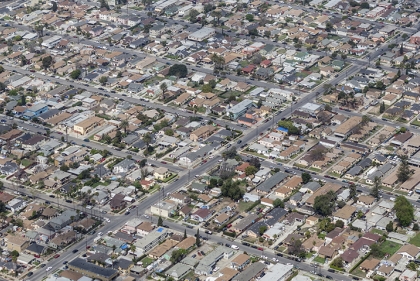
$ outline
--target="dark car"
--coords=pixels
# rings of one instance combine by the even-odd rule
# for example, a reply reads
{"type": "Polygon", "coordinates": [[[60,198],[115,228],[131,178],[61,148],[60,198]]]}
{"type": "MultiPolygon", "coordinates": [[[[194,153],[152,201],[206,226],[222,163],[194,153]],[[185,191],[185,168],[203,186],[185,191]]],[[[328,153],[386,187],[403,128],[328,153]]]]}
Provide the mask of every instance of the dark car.
{"type": "Polygon", "coordinates": [[[250,246],[251,245],[247,242],[242,242],[242,245],[246,246],[250,246]]]}
{"type": "Polygon", "coordinates": [[[326,277],[327,279],[331,279],[332,280],[334,278],[328,275],[326,277]]]}
{"type": "Polygon", "coordinates": [[[64,200],[68,203],[72,203],[73,201],[68,199],[64,200]]]}
{"type": "Polygon", "coordinates": [[[51,202],[49,201],[45,201],[45,204],[51,204],[51,202]]]}
{"type": "Polygon", "coordinates": [[[328,268],[328,272],[336,273],[335,272],[335,270],[330,268],[329,270],[328,268]]]}
{"type": "Polygon", "coordinates": [[[28,272],[27,277],[29,277],[33,275],[33,272],[28,272]]]}
{"type": "Polygon", "coordinates": [[[318,276],[323,277],[323,274],[321,273],[317,273],[318,276]]]}
{"type": "Polygon", "coordinates": [[[50,198],[55,198],[55,195],[49,195],[50,198]]]}
{"type": "Polygon", "coordinates": [[[78,252],[78,249],[75,249],[71,252],[76,253],[78,252]]]}
{"type": "Polygon", "coordinates": [[[242,140],[238,140],[237,144],[243,143],[242,142],[242,140]]]}
{"type": "Polygon", "coordinates": [[[282,253],[278,253],[275,255],[282,257],[283,257],[283,254],[282,253]]]}
{"type": "Polygon", "coordinates": [[[64,261],[63,264],[67,264],[68,262],[69,261],[64,261]]]}
{"type": "Polygon", "coordinates": [[[129,215],[131,213],[127,211],[125,214],[125,215],[129,215]]]}
{"type": "Polygon", "coordinates": [[[43,268],[47,265],[45,264],[41,264],[40,267],[43,268]]]}
{"type": "Polygon", "coordinates": [[[86,138],[82,141],[86,142],[90,142],[90,140],[86,138]]]}
{"type": "Polygon", "coordinates": [[[356,280],[360,280],[361,279],[355,276],[353,276],[352,279],[356,280]]]}
{"type": "Polygon", "coordinates": [[[229,248],[231,247],[231,245],[227,243],[224,245],[229,248]]]}

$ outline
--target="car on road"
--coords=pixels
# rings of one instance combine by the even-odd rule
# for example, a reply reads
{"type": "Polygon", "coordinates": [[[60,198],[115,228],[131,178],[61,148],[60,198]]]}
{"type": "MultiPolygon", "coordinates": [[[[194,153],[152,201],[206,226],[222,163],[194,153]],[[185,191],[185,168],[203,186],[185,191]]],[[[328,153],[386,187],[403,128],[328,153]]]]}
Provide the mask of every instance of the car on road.
{"type": "Polygon", "coordinates": [[[51,270],[53,268],[51,267],[47,267],[46,270],[47,272],[51,270]]]}
{"type": "Polygon", "coordinates": [[[2,123],[6,123],[6,120],[5,119],[1,119],[0,123],[1,122],[2,123]]]}
{"type": "Polygon", "coordinates": [[[65,202],[70,203],[74,202],[73,201],[69,199],[66,199],[65,202]]]}
{"type": "Polygon", "coordinates": [[[124,213],[126,214],[124,215],[129,215],[131,213],[128,211],[124,213]]]}
{"type": "Polygon", "coordinates": [[[331,279],[332,280],[334,278],[328,275],[326,277],[327,279],[331,279]]]}
{"type": "Polygon", "coordinates": [[[64,261],[63,264],[67,264],[68,262],[69,261],[64,261]]]}
{"type": "Polygon", "coordinates": [[[59,258],[60,256],[61,255],[58,254],[54,255],[54,258],[59,258]]]}
{"type": "Polygon", "coordinates": [[[78,252],[78,249],[75,249],[71,252],[76,253],[78,252]]]}
{"type": "Polygon", "coordinates": [[[239,250],[239,247],[235,245],[232,245],[231,248],[237,250],[239,250]]]}
{"type": "Polygon", "coordinates": [[[50,198],[55,198],[55,195],[49,195],[50,198]]]}
{"type": "Polygon", "coordinates": [[[47,265],[45,264],[41,264],[40,267],[43,268],[47,265]]]}
{"type": "Polygon", "coordinates": [[[51,202],[49,201],[45,201],[45,204],[51,204],[51,202]]]}
{"type": "Polygon", "coordinates": [[[102,236],[103,234],[104,233],[100,232],[99,231],[98,236],[102,236]]]}
{"type": "Polygon", "coordinates": [[[27,272],[29,273],[25,276],[29,277],[33,275],[33,272],[27,272]]]}

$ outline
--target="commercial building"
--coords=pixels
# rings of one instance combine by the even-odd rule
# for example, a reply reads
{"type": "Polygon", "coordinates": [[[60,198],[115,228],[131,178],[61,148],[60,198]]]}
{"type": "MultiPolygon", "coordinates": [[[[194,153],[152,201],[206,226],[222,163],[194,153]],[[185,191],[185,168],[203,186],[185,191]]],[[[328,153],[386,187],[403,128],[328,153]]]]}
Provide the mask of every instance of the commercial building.
{"type": "Polygon", "coordinates": [[[39,104],[35,104],[31,107],[26,109],[24,114],[23,115],[24,118],[27,119],[31,119],[37,117],[41,114],[48,111],[48,109],[49,109],[47,105],[43,103],[37,103],[39,104]]]}
{"type": "Polygon", "coordinates": [[[114,279],[114,278],[118,276],[118,271],[114,269],[110,268],[107,268],[93,264],[94,263],[87,262],[87,260],[80,258],[76,258],[68,263],[68,265],[69,269],[88,277],[101,280],[102,281],[110,281],[114,279]]]}
{"type": "Polygon", "coordinates": [[[262,281],[283,281],[287,279],[292,274],[293,266],[294,265],[276,264],[275,265],[271,267],[265,272],[265,276],[260,279],[262,281]]]}
{"type": "Polygon", "coordinates": [[[164,201],[151,206],[151,213],[159,216],[168,218],[172,216],[174,213],[176,209],[176,205],[164,201]]]}
{"type": "Polygon", "coordinates": [[[228,259],[232,256],[234,252],[233,249],[222,246],[219,246],[214,250],[203,257],[197,266],[195,270],[195,273],[201,275],[207,275],[211,273],[216,263],[223,258],[228,259]]]}
{"type": "Polygon", "coordinates": [[[168,230],[162,227],[159,227],[151,232],[146,236],[142,239],[136,241],[135,244],[136,248],[144,253],[148,252],[149,251],[158,244],[166,239],[169,234],[168,230]]]}
{"type": "Polygon", "coordinates": [[[362,122],[362,118],[358,116],[353,116],[337,127],[334,133],[335,135],[336,136],[344,138],[348,137],[352,132],[356,126],[360,124],[362,122]]]}
{"type": "Polygon", "coordinates": [[[104,122],[104,120],[102,118],[98,117],[92,117],[75,124],[73,127],[74,132],[75,132],[81,135],[85,135],[86,134],[95,128],[101,126],[104,122]]]}
{"type": "Polygon", "coordinates": [[[200,42],[204,40],[209,38],[215,34],[215,29],[207,27],[204,27],[192,33],[188,36],[188,39],[195,41],[199,41],[200,42]]]}
{"type": "Polygon", "coordinates": [[[227,114],[231,119],[235,120],[242,116],[246,113],[249,108],[254,107],[255,107],[255,105],[252,100],[246,99],[244,100],[232,107],[226,110],[227,114]]]}
{"type": "Polygon", "coordinates": [[[14,236],[8,235],[7,238],[7,250],[12,251],[17,250],[19,253],[24,251],[29,245],[29,241],[27,238],[19,236],[14,236]]]}

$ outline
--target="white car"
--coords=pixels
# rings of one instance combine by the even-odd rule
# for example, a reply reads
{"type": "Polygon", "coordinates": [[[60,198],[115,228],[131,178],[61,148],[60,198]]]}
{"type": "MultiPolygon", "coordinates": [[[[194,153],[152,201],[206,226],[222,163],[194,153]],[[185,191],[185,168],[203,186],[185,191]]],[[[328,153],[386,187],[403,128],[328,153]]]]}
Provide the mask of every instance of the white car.
{"type": "Polygon", "coordinates": [[[99,231],[98,236],[102,236],[103,234],[104,233],[100,232],[99,231]]]}
{"type": "Polygon", "coordinates": [[[109,223],[110,223],[110,219],[109,218],[105,218],[105,221],[109,223]]]}
{"type": "Polygon", "coordinates": [[[47,267],[46,270],[47,272],[51,270],[53,268],[51,267],[47,267]]]}
{"type": "Polygon", "coordinates": [[[239,247],[235,245],[232,245],[231,248],[237,250],[239,250],[239,247]]]}

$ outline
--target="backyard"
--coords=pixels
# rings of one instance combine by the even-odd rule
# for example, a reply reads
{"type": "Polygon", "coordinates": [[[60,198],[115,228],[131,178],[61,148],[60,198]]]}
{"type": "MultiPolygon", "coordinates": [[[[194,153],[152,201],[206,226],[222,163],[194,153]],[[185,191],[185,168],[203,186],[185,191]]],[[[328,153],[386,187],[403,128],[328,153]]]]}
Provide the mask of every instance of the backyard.
{"type": "Polygon", "coordinates": [[[382,252],[387,254],[390,256],[391,256],[395,253],[400,249],[402,245],[392,241],[387,240],[381,244],[381,248],[382,252]]]}

